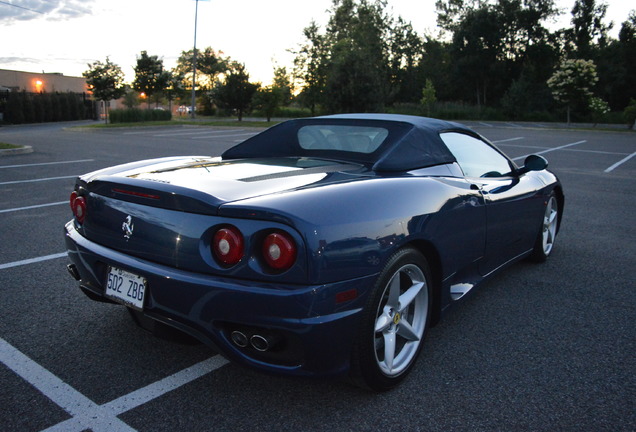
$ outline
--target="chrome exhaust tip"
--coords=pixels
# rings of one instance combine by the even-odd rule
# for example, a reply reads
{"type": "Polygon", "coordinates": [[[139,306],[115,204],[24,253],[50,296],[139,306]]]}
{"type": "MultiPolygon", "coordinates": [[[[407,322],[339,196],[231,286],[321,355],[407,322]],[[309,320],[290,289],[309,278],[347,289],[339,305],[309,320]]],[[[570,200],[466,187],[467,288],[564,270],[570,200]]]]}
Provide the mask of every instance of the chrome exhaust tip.
{"type": "Polygon", "coordinates": [[[242,348],[243,348],[247,347],[248,343],[248,338],[243,332],[236,330],[231,333],[231,339],[234,344],[242,348]]]}
{"type": "Polygon", "coordinates": [[[250,343],[252,347],[253,348],[258,351],[263,352],[267,351],[270,347],[271,344],[267,337],[257,334],[253,334],[250,339],[250,343]]]}
{"type": "Polygon", "coordinates": [[[72,277],[77,281],[80,281],[81,277],[77,268],[74,264],[68,264],[67,266],[67,270],[72,277]]]}

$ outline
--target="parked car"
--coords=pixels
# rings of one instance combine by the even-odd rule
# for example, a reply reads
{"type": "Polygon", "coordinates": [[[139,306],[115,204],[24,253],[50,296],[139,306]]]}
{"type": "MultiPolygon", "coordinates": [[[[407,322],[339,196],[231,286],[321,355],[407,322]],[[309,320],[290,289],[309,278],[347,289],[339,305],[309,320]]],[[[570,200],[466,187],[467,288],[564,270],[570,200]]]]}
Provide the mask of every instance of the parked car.
{"type": "MultiPolygon", "coordinates": [[[[177,112],[181,115],[185,114],[189,114],[192,113],[193,109],[193,107],[192,106],[188,106],[182,105],[177,108],[177,112]]],[[[194,110],[196,111],[196,107],[194,110]]]]}
{"type": "Polygon", "coordinates": [[[69,202],[75,217],[64,226],[70,271],[89,298],[126,305],[138,323],[157,330],[172,326],[214,347],[230,360],[264,371],[300,376],[350,376],[360,385],[380,392],[395,387],[412,370],[428,330],[446,309],[495,272],[524,257],[543,262],[552,252],[564,206],[563,187],[542,156],[528,156],[521,168],[480,135],[460,124],[421,117],[374,114],[351,114],[292,120],[279,124],[225,151],[220,157],[199,156],[152,159],[104,169],[78,177],[69,202]]]}

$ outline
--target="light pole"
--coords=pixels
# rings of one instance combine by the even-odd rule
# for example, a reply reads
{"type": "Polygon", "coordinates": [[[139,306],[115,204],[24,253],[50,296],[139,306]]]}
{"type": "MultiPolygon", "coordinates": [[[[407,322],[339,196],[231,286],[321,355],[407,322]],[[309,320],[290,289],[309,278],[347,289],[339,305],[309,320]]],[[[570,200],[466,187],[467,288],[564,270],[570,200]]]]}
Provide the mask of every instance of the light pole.
{"type": "Polygon", "coordinates": [[[193,80],[192,84],[191,107],[191,116],[193,120],[195,118],[196,96],[195,88],[196,84],[197,54],[196,42],[197,34],[197,29],[198,7],[198,1],[200,0],[195,0],[195,12],[194,35],[193,62],[193,80]]]}

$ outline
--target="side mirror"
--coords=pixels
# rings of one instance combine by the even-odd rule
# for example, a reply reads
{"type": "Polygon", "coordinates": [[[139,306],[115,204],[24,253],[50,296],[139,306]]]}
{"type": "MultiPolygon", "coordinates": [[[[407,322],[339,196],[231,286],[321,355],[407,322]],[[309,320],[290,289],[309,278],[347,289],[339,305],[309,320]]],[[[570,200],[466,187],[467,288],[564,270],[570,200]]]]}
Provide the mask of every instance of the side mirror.
{"type": "Polygon", "coordinates": [[[524,166],[518,170],[518,173],[521,174],[531,171],[540,171],[546,169],[548,166],[548,161],[543,157],[539,155],[534,155],[534,154],[526,157],[524,162],[524,166]]]}

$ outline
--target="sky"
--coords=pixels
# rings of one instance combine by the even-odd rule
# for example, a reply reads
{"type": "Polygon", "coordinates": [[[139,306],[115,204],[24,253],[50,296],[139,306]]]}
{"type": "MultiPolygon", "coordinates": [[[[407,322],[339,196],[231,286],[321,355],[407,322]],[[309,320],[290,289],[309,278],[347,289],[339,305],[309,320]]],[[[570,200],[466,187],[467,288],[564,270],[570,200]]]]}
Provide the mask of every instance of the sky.
{"type": "MultiPolygon", "coordinates": [[[[288,52],[304,41],[302,30],[314,21],[323,28],[328,20],[332,0],[201,0],[197,2],[193,0],[0,0],[0,68],[30,72],[62,73],[67,76],[81,76],[88,68],[88,64],[98,60],[104,62],[107,56],[124,71],[128,83],[134,79],[134,66],[141,51],[145,51],[162,59],[167,70],[174,67],[181,52],[192,49],[194,45],[195,9],[198,3],[196,45],[199,50],[209,46],[236,61],[244,63],[252,81],[267,84],[271,82],[274,66],[286,66],[290,72],[294,55],[288,52]]],[[[413,25],[418,34],[437,35],[435,0],[388,0],[388,11],[395,17],[401,16],[413,25]]],[[[617,37],[621,24],[636,6],[630,6],[627,0],[605,0],[609,7],[605,22],[614,21],[613,37],[617,37]]],[[[555,29],[569,26],[574,0],[557,0],[557,4],[565,12],[558,22],[550,24],[555,29]]]]}

